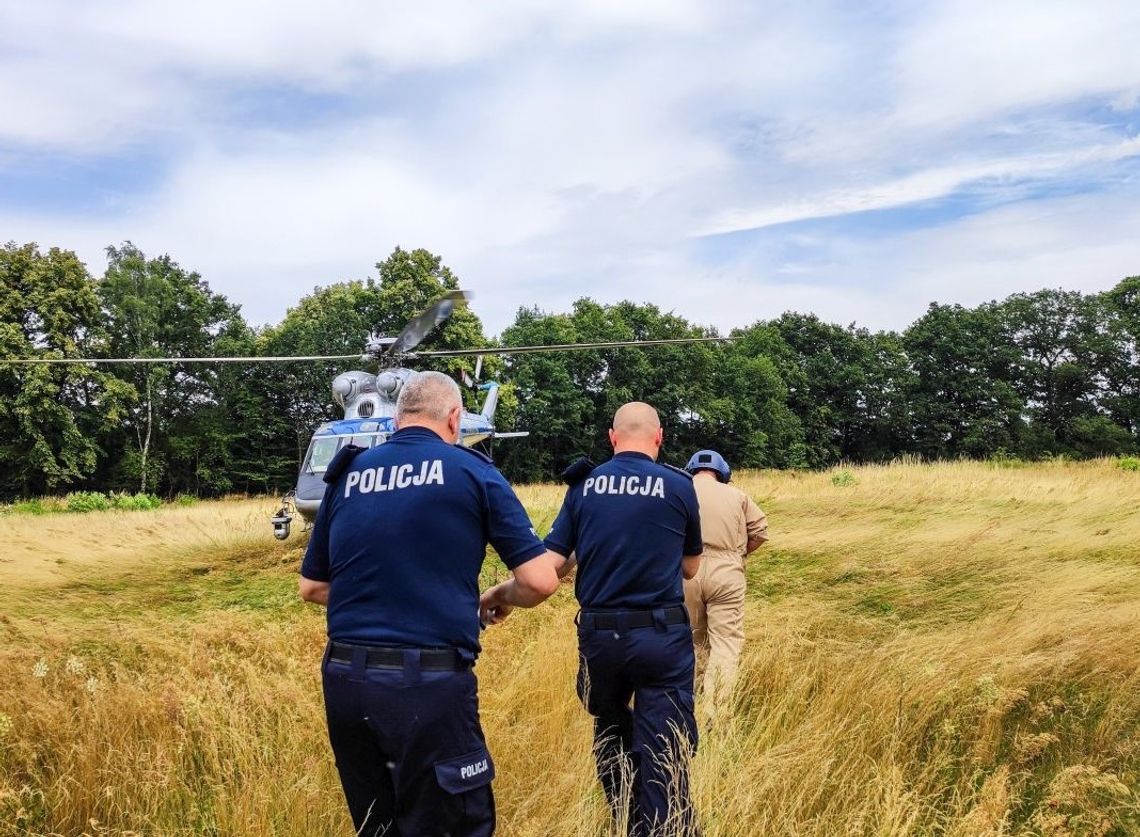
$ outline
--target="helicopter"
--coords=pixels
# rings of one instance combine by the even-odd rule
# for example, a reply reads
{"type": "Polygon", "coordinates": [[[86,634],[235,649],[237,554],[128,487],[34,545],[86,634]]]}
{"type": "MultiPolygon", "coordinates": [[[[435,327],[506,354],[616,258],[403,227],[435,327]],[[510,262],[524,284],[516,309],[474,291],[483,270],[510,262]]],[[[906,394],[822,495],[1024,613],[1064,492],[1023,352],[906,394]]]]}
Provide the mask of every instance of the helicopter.
{"type": "MultiPolygon", "coordinates": [[[[396,338],[370,335],[360,359],[375,361],[383,368],[377,374],[356,370],[339,374],[331,384],[333,399],[344,412],[343,419],[326,422],[316,429],[301,463],[295,489],[282,497],[282,506],[271,519],[275,537],[283,540],[288,538],[294,513],[300,514],[307,528],[313,522],[324,493],[323,474],[336,453],[348,444],[368,448],[384,443],[395,430],[396,404],[402,387],[419,373],[402,365],[419,357],[459,356],[477,354],[475,378],[466,377],[465,383],[473,387],[480,376],[483,355],[492,350],[426,352],[414,353],[415,347],[471,298],[469,293],[457,289],[441,296],[407,324],[396,338]]],[[[459,444],[470,447],[496,439],[526,437],[529,433],[497,431],[494,424],[500,384],[493,380],[478,386],[486,394],[479,413],[464,410],[461,416],[459,444]]]]}
{"type": "Polygon", "coordinates": [[[476,357],[475,378],[464,373],[464,383],[485,393],[480,412],[462,411],[458,444],[469,447],[484,444],[489,448],[495,440],[529,436],[527,431],[500,432],[493,424],[501,386],[494,380],[479,384],[483,356],[588,350],[729,341],[731,337],[704,337],[420,351],[414,349],[459,308],[468,304],[472,294],[462,290],[452,290],[435,299],[424,311],[412,318],[395,338],[370,334],[360,355],[346,355],[130,358],[4,358],[6,364],[241,363],[324,361],[355,361],[378,364],[378,373],[353,370],[336,375],[331,384],[333,401],[344,411],[343,418],[321,424],[315,430],[301,461],[295,488],[282,497],[280,507],[271,518],[274,536],[281,541],[289,538],[294,517],[299,514],[307,528],[312,524],[324,495],[323,473],[338,451],[349,444],[367,448],[384,444],[395,430],[396,403],[401,389],[419,373],[406,365],[422,359],[462,357],[476,357]]]}

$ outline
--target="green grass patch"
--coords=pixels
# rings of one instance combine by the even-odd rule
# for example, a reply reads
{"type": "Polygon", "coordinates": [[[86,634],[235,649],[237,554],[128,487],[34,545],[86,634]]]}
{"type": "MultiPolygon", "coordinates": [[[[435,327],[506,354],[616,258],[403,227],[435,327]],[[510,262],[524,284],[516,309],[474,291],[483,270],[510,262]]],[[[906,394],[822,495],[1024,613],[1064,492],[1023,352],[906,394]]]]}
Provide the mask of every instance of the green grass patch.
{"type": "Polygon", "coordinates": [[[855,476],[851,471],[844,470],[836,473],[831,476],[830,481],[833,486],[840,487],[847,487],[857,485],[857,480],[855,476]]]}
{"type": "Polygon", "coordinates": [[[200,619],[211,611],[254,611],[270,617],[278,613],[288,619],[304,606],[297,594],[297,572],[305,543],[294,540],[287,544],[275,541],[231,544],[221,551],[208,545],[183,554],[164,556],[153,563],[141,560],[129,570],[109,575],[88,572],[61,586],[31,590],[13,601],[8,613],[17,617],[61,617],[82,622],[155,617],[166,619],[200,619]]]}
{"type": "Polygon", "coordinates": [[[745,566],[747,583],[746,594],[749,598],[758,598],[771,602],[779,601],[793,596],[816,593],[824,588],[835,562],[833,557],[800,550],[773,548],[765,546],[762,550],[750,556],[745,566]]]}
{"type": "Polygon", "coordinates": [[[113,507],[114,503],[107,495],[100,492],[75,492],[68,495],[65,499],[65,507],[67,511],[82,513],[94,511],[103,511],[113,507]]]}
{"type": "Polygon", "coordinates": [[[892,588],[876,588],[859,597],[852,603],[851,610],[864,615],[880,617],[892,617],[898,615],[898,606],[896,602],[898,591],[892,588]]]}
{"type": "MultiPolygon", "coordinates": [[[[35,498],[0,506],[0,514],[29,515],[36,516],[61,513],[87,513],[112,510],[129,511],[151,510],[159,508],[164,505],[164,501],[156,495],[147,493],[107,493],[95,491],[76,491],[61,497],[51,497],[35,498]]],[[[172,502],[180,506],[189,506],[197,502],[197,498],[181,495],[172,502]]]]}
{"type": "Polygon", "coordinates": [[[32,593],[16,609],[18,615],[57,613],[82,621],[96,621],[108,618],[123,619],[152,616],[166,621],[184,619],[199,620],[211,612],[222,611],[256,612],[267,618],[288,618],[304,606],[297,594],[297,578],[294,570],[283,568],[223,568],[195,565],[172,570],[129,574],[109,580],[89,579],[73,583],[59,589],[32,593]]]}
{"type": "Polygon", "coordinates": [[[1003,447],[999,447],[997,451],[987,460],[990,465],[997,468],[1024,468],[1032,464],[1010,453],[1003,447]]]}
{"type": "Polygon", "coordinates": [[[52,507],[47,501],[38,499],[19,502],[6,507],[4,511],[8,513],[17,514],[24,514],[38,516],[58,511],[58,509],[52,507]]]}
{"type": "Polygon", "coordinates": [[[159,508],[163,503],[156,495],[143,493],[127,494],[114,494],[109,498],[113,508],[121,510],[149,510],[159,508]]]}

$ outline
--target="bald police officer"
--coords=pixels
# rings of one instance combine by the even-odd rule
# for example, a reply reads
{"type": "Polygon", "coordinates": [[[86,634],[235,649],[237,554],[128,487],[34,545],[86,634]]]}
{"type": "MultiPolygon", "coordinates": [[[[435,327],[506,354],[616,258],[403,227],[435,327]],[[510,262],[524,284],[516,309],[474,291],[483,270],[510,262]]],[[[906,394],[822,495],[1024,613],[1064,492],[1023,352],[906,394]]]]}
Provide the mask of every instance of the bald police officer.
{"type": "Polygon", "coordinates": [[[396,431],[385,444],[368,450],[346,447],[331,461],[324,478],[328,484],[301,569],[301,598],[327,606],[329,641],[322,666],[329,739],[357,834],[469,837],[492,835],[496,823],[490,784],[495,771],[479,722],[473,663],[479,650],[478,576],[488,540],[513,574],[505,599],[507,606],[534,606],[556,590],[562,558],[547,552],[510,487],[486,457],[457,445],[462,409],[458,386],[446,375],[427,371],[406,382],[397,402],[396,431]]]}
{"type": "Polygon", "coordinates": [[[692,621],[693,637],[700,663],[704,664],[702,712],[712,721],[734,687],[739,660],[744,642],[745,557],[768,540],[767,517],[751,497],[729,484],[731,471],[727,461],[714,450],[701,450],[692,455],[685,469],[694,476],[693,483],[699,500],[704,549],[701,567],[696,577],[685,582],[685,599],[692,621]]]}
{"type": "MultiPolygon", "coordinates": [[[[683,603],[682,578],[696,575],[703,545],[696,497],[690,475],[655,462],[664,436],[656,411],[646,403],[632,402],[617,410],[609,436],[615,453],[610,461],[593,469],[569,489],[545,545],[568,560],[559,572],[567,573],[575,555],[578,568],[575,589],[581,608],[578,631],[580,656],[578,694],[595,720],[595,753],[599,778],[617,820],[627,815],[630,835],[695,834],[695,822],[688,797],[688,760],[698,741],[693,711],[694,653],[689,623],[683,603]],[[622,775],[633,777],[628,809],[623,812],[622,775]]],[[[493,588],[484,594],[483,606],[494,611],[498,590],[493,588]]]]}

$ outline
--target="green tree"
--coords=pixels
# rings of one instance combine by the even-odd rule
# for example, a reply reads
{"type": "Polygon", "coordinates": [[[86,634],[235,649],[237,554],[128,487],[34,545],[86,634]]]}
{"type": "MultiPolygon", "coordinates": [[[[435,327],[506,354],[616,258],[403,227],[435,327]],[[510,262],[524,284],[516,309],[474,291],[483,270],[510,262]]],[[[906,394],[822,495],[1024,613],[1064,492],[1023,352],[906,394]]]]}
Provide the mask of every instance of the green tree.
{"type": "Polygon", "coordinates": [[[1100,297],[1101,307],[1104,317],[1108,348],[1103,354],[1098,368],[1103,375],[1103,392],[1101,404],[1114,423],[1128,432],[1130,445],[1135,450],[1140,444],[1140,275],[1125,279],[1100,297]]]}
{"type": "MultiPolygon", "coordinates": [[[[663,461],[682,465],[694,449],[716,445],[743,464],[768,464],[771,400],[782,389],[769,364],[740,355],[726,361],[723,347],[696,343],[684,346],[641,347],[518,355],[509,360],[510,379],[516,384],[520,398],[520,426],[532,434],[527,440],[511,444],[502,457],[503,469],[515,479],[547,479],[558,473],[576,454],[586,453],[600,462],[611,454],[606,432],[618,406],[632,400],[643,400],[656,406],[666,433],[663,461]],[[733,391],[717,398],[716,386],[733,386],[733,391]]],[[[514,323],[502,333],[505,346],[667,339],[704,336],[707,332],[674,314],[662,312],[656,306],[624,302],[606,306],[589,299],[579,299],[569,314],[547,314],[536,309],[520,308],[514,323]]]]}
{"type": "MultiPolygon", "coordinates": [[[[259,353],[272,355],[338,355],[362,352],[370,333],[395,337],[410,320],[441,295],[459,288],[458,279],[440,258],[423,249],[407,251],[397,247],[387,259],[377,264],[378,278],[348,281],[317,288],[287,312],[281,323],[258,336],[259,353]]],[[[343,416],[331,397],[330,386],[335,376],[355,367],[377,372],[374,361],[289,362],[273,366],[275,413],[289,418],[289,437],[294,469],[314,429],[321,423],[343,416]]],[[[479,318],[468,308],[457,308],[449,319],[424,340],[418,350],[489,347],[479,318]]],[[[474,372],[474,360],[469,357],[416,362],[415,369],[433,368],[461,377],[461,371],[474,372]]],[[[484,380],[501,372],[503,362],[489,356],[485,361],[484,380]]],[[[499,398],[503,415],[508,417],[516,400],[506,387],[499,398]]],[[[468,407],[476,407],[475,393],[467,393],[468,407]]]]}
{"type": "Polygon", "coordinates": [[[791,386],[781,370],[792,367],[790,349],[777,332],[766,323],[761,322],[735,333],[736,342],[718,347],[716,367],[709,389],[710,397],[701,408],[703,436],[693,448],[712,448],[722,453],[734,468],[761,467],[805,468],[813,464],[800,418],[791,409],[788,402],[791,386]]]}
{"type": "MultiPolygon", "coordinates": [[[[226,491],[232,486],[224,465],[243,429],[224,420],[227,407],[220,398],[221,381],[236,381],[243,373],[223,370],[221,364],[158,363],[121,365],[113,371],[136,392],[136,407],[132,409],[124,428],[131,444],[118,434],[119,455],[107,480],[122,487],[136,481],[140,490],[193,491],[226,491]]],[[[106,352],[113,357],[212,357],[231,351],[245,355],[254,345],[238,307],[211,290],[199,274],[182,269],[169,255],[149,259],[129,241],[118,247],[108,247],[108,267],[97,287],[107,322],[106,352]]]]}
{"type": "Polygon", "coordinates": [[[1101,372],[1098,368],[1109,352],[1111,340],[1104,327],[1105,319],[1100,300],[1074,292],[1047,289],[1031,293],[1012,295],[997,306],[996,314],[1003,319],[1009,336],[1021,355],[1014,384],[1025,404],[1029,426],[1024,448],[1031,455],[1054,453],[1093,453],[1098,446],[1090,435],[1099,427],[1105,429],[1112,423],[1097,421],[1101,372]],[[1091,441],[1094,450],[1087,449],[1091,441]]]}
{"type": "MultiPolygon", "coordinates": [[[[530,437],[505,441],[496,453],[503,469],[513,480],[531,481],[551,478],[577,454],[590,452],[594,445],[594,403],[578,381],[597,376],[600,360],[575,353],[539,353],[518,356],[509,359],[509,375],[519,399],[517,427],[530,433],[530,437]]],[[[533,308],[521,308],[517,314],[514,323],[503,332],[502,341],[508,346],[564,344],[578,342],[578,332],[570,316],[565,314],[549,315],[533,308]]]]}
{"type": "MultiPolygon", "coordinates": [[[[822,467],[840,460],[881,461],[909,452],[932,458],[986,457],[1002,449],[1028,457],[1054,452],[1085,456],[1140,450],[1140,277],[1129,277],[1102,295],[1043,289],[971,309],[935,304],[902,335],[828,324],[813,315],[789,314],[739,330],[733,344],[632,348],[485,357],[483,378],[502,382],[497,428],[530,430],[530,438],[503,443],[496,451],[506,472],[516,479],[549,479],[578,452],[602,459],[610,454],[606,433],[615,409],[628,400],[645,400],[657,406],[667,433],[663,460],[680,465],[695,448],[716,447],[737,467],[822,467]]],[[[170,492],[266,491],[293,483],[297,461],[317,423],[341,416],[328,390],[333,377],[355,366],[375,371],[371,360],[341,362],[0,367],[0,497],[45,493],[83,484],[170,492]]],[[[109,249],[105,276],[96,283],[72,252],[9,243],[0,252],[0,355],[12,357],[290,355],[357,355],[371,333],[391,336],[459,280],[427,250],[394,250],[371,278],[317,288],[288,311],[280,324],[257,332],[246,325],[238,308],[167,256],[150,259],[129,242],[109,249]]],[[[712,333],[674,313],[627,301],[612,306],[581,298],[564,314],[523,307],[502,337],[507,346],[678,338],[712,333]]],[[[422,344],[422,349],[490,347],[478,317],[461,308],[422,344]]],[[[474,372],[474,358],[415,362],[460,377],[474,372]]],[[[476,409],[482,396],[468,389],[467,407],[476,409]]]]}
{"type": "Polygon", "coordinates": [[[935,304],[903,334],[903,345],[914,373],[908,394],[912,413],[915,452],[930,459],[991,456],[1000,449],[1016,451],[1024,431],[1022,415],[1025,404],[1015,388],[1021,356],[995,303],[974,309],[935,304]]]}
{"type": "Polygon", "coordinates": [[[811,466],[826,466],[842,460],[861,462],[890,460],[909,444],[909,409],[906,396],[911,384],[911,372],[898,337],[891,333],[872,334],[869,330],[824,323],[814,315],[786,313],[771,324],[789,350],[776,353],[779,371],[789,385],[788,406],[800,420],[811,466]]]}
{"type": "MultiPolygon", "coordinates": [[[[97,437],[120,423],[133,393],[105,371],[81,365],[39,366],[0,366],[0,496],[7,498],[57,491],[86,480],[97,468],[100,451],[97,437]]],[[[33,244],[18,246],[10,242],[0,249],[0,357],[68,358],[88,355],[96,350],[102,338],[99,303],[91,277],[73,252],[52,248],[45,255],[33,244]]]]}
{"type": "MultiPolygon", "coordinates": [[[[379,311],[384,318],[378,321],[381,333],[394,336],[414,317],[447,291],[460,289],[459,280],[440,258],[423,248],[407,251],[397,247],[387,259],[376,264],[379,276],[379,311]]],[[[429,335],[417,349],[452,349],[490,347],[492,343],[485,336],[481,320],[470,307],[463,306],[454,310],[448,320],[429,335]]],[[[443,371],[461,381],[465,373],[470,377],[475,371],[475,358],[447,358],[428,361],[417,361],[416,368],[443,371]]],[[[497,379],[503,375],[504,365],[500,357],[489,355],[483,358],[481,380],[497,379]]],[[[497,416],[509,421],[509,415],[513,409],[513,396],[508,385],[500,394],[500,411],[497,416]]],[[[479,399],[476,392],[468,390],[464,392],[468,409],[477,409],[479,399]]]]}
{"type": "MultiPolygon", "coordinates": [[[[606,432],[618,407],[632,399],[651,403],[659,413],[666,434],[661,460],[676,465],[684,465],[692,451],[706,438],[702,409],[709,399],[717,349],[707,344],[616,349],[604,352],[602,375],[594,390],[596,455],[607,456],[611,453],[606,432]]],[[[663,312],[655,305],[624,301],[610,307],[581,299],[575,306],[574,315],[584,340],[659,340],[706,336],[708,332],[675,314],[663,312]]]]}

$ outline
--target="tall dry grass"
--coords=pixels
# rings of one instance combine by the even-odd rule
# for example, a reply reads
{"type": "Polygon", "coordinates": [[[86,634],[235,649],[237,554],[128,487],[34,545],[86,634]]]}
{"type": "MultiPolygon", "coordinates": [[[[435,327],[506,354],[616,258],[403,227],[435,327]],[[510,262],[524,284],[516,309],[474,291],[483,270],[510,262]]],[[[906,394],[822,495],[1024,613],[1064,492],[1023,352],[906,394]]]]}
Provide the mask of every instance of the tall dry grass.
{"type": "Polygon", "coordinates": [[[56,583],[63,584],[104,570],[119,575],[185,556],[231,553],[235,550],[259,549],[265,545],[268,528],[265,506],[273,501],[232,498],[187,506],[175,505],[147,511],[107,511],[77,515],[62,513],[39,516],[12,514],[0,516],[0,585],[19,587],[56,583]]]}
{"type": "MultiPolygon", "coordinates": [[[[748,562],[747,653],[734,703],[703,736],[693,767],[694,794],[706,835],[1114,835],[1140,834],[1140,479],[1105,463],[1004,468],[973,464],[848,469],[854,480],[823,474],[744,474],[737,481],[770,513],[773,540],[748,562]]],[[[121,517],[101,544],[136,543],[105,561],[57,565],[64,577],[20,579],[6,564],[0,622],[0,834],[350,835],[324,733],[316,666],[324,633],[320,614],[293,599],[299,543],[281,546],[269,538],[265,503],[215,504],[206,539],[184,533],[172,548],[160,527],[148,552],[131,527],[140,516],[121,517]]],[[[589,720],[574,697],[575,646],[572,593],[566,588],[549,604],[488,631],[479,667],[483,718],[499,774],[496,787],[502,835],[601,835],[609,833],[608,813],[593,775],[589,720]]],[[[541,530],[552,520],[562,492],[548,485],[519,491],[541,530]]]]}

